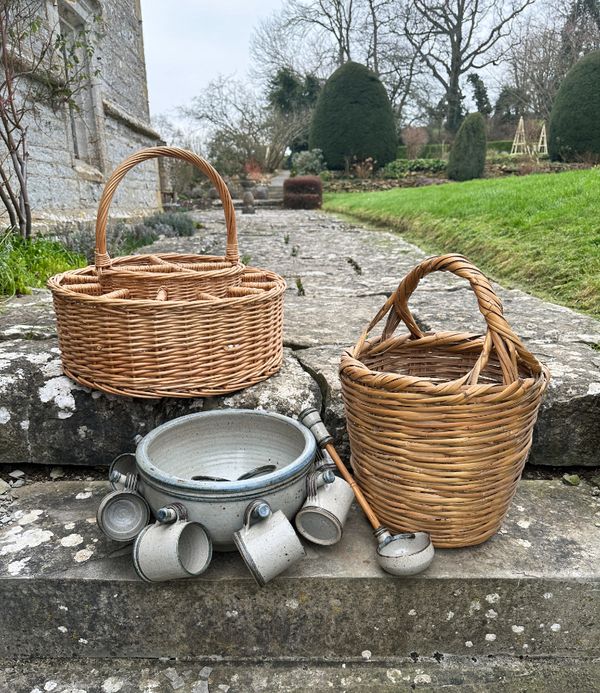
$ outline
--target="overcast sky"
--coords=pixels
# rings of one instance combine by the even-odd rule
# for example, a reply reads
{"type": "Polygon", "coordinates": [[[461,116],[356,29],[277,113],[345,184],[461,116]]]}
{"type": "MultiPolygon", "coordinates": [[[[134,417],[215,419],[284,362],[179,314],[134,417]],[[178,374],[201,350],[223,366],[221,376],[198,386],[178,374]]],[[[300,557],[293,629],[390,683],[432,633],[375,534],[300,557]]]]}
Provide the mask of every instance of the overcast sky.
{"type": "Polygon", "coordinates": [[[236,74],[242,78],[249,69],[249,45],[252,29],[259,20],[281,6],[282,0],[174,0],[142,0],[142,12],[150,107],[151,115],[166,114],[178,106],[188,104],[210,80],[220,74],[236,74]]]}

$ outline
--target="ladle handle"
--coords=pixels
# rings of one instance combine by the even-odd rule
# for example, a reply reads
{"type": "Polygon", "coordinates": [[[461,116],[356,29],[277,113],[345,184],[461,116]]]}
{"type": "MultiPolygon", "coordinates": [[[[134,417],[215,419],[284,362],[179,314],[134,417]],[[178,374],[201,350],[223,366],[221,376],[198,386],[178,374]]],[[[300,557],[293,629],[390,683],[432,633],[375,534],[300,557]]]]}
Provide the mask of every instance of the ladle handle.
{"type": "Polygon", "coordinates": [[[310,407],[303,410],[298,416],[298,420],[311,431],[319,447],[327,452],[345,481],[350,485],[354,493],[355,497],[374,530],[379,530],[382,526],[359,487],[339,456],[333,444],[333,438],[325,426],[319,412],[314,408],[310,407]]]}
{"type": "Polygon", "coordinates": [[[327,443],[324,447],[333,460],[338,470],[344,479],[351,487],[359,504],[365,515],[371,524],[374,530],[378,530],[381,526],[381,524],[371,508],[367,500],[363,494],[360,488],[340,458],[332,443],[327,443]]]}

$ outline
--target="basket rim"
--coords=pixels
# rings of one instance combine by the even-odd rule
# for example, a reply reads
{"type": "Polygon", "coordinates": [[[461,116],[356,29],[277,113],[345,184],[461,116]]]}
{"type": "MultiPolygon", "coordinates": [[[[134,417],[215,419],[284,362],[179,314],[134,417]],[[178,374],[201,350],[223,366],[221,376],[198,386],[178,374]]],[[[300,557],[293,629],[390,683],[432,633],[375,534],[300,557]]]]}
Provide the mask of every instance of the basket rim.
{"type": "MultiPolygon", "coordinates": [[[[285,279],[273,271],[258,267],[244,266],[244,273],[248,274],[259,272],[267,276],[269,281],[276,282],[276,286],[266,289],[260,294],[254,294],[243,296],[217,298],[213,300],[195,299],[170,300],[163,302],[152,299],[126,298],[108,298],[104,295],[93,295],[80,293],[70,290],[61,283],[66,276],[85,276],[97,271],[93,264],[85,267],[75,270],[70,270],[54,275],[48,279],[47,285],[54,296],[59,296],[75,302],[86,303],[95,303],[106,306],[126,306],[130,308],[138,307],[164,309],[169,307],[200,306],[225,306],[270,300],[284,293],[287,287],[285,279]]],[[[151,276],[163,276],[168,279],[183,273],[170,273],[163,275],[159,273],[151,276]]]]}
{"type": "MultiPolygon", "coordinates": [[[[541,368],[539,373],[519,378],[514,382],[507,385],[502,382],[465,384],[465,376],[435,383],[422,376],[413,376],[399,372],[382,370],[378,371],[369,368],[361,359],[382,340],[382,336],[365,341],[358,354],[356,345],[346,349],[342,353],[339,366],[339,373],[342,384],[346,379],[370,389],[386,391],[399,394],[405,392],[423,395],[488,394],[498,394],[507,391],[513,392],[518,388],[529,389],[536,386],[541,386],[543,391],[547,388],[550,378],[550,371],[546,366],[538,361],[541,368]]],[[[424,338],[457,336],[457,342],[471,342],[475,348],[484,342],[484,336],[480,334],[454,331],[424,332],[424,338]]],[[[417,347],[423,339],[416,339],[408,334],[393,338],[390,349],[409,342],[417,347]]],[[[427,339],[430,349],[435,350],[436,346],[431,344],[427,339]]],[[[518,367],[526,365],[521,362],[518,367]]]]}
{"type": "MultiPolygon", "coordinates": [[[[89,270],[91,267],[100,279],[100,275],[112,276],[117,275],[125,277],[136,278],[141,281],[158,277],[173,280],[194,278],[199,279],[228,276],[234,274],[243,272],[245,265],[240,261],[235,262],[228,259],[224,256],[177,253],[165,253],[147,254],[120,256],[111,259],[111,264],[99,268],[99,272],[95,265],[89,265],[82,269],[89,270]],[[138,260],[140,264],[144,264],[147,259],[152,257],[157,257],[168,261],[192,263],[199,264],[220,262],[230,264],[226,268],[207,270],[199,269],[181,268],[176,271],[153,272],[130,269],[127,263],[133,260],[138,260]]],[[[77,272],[77,270],[70,270],[69,272],[77,272]]]]}

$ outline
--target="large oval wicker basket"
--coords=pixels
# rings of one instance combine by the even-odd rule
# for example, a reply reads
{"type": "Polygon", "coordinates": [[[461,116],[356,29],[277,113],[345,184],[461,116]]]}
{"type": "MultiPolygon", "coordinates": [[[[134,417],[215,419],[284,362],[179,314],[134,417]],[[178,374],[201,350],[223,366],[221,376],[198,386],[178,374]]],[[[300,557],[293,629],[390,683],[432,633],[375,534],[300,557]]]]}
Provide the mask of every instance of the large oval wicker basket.
{"type": "Polygon", "coordinates": [[[397,531],[428,531],[437,547],[460,547],[479,544],[497,532],[508,509],[527,458],[540,402],[549,380],[549,371],[527,350],[505,320],[500,300],[483,274],[462,256],[448,255],[428,259],[413,269],[381,308],[353,349],[342,354],[340,373],[352,454],[352,465],[359,484],[382,523],[397,531]],[[408,300],[423,276],[435,271],[449,271],[469,281],[488,327],[485,336],[456,332],[422,333],[408,307],[408,300]],[[369,333],[387,314],[387,321],[380,337],[367,339],[369,333]],[[410,334],[397,337],[392,335],[402,320],[410,334]]]}
{"type": "Polygon", "coordinates": [[[222,395],[250,386],[278,372],[283,358],[283,297],[286,285],[282,277],[270,271],[245,266],[239,262],[234,207],[225,183],[211,165],[197,155],[177,148],[157,147],[140,151],[125,160],[109,178],[100,203],[96,229],[96,265],[53,276],[48,283],[53,295],[64,374],[84,385],[111,393],[146,398],[171,397],[200,397],[222,395]],[[159,156],[172,157],[189,161],[206,173],[217,189],[223,203],[227,228],[227,249],[224,257],[174,254],[164,255],[140,255],[111,259],[106,252],[106,226],[110,201],[125,173],[138,163],[159,156]]]}

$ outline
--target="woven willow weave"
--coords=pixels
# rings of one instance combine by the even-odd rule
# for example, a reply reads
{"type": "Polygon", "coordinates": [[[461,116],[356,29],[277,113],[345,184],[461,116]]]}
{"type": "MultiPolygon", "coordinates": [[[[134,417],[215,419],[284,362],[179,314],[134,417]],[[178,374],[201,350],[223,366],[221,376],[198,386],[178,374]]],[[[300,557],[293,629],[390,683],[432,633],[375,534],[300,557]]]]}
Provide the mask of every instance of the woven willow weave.
{"type": "Polygon", "coordinates": [[[280,368],[283,355],[283,297],[286,286],[284,279],[270,271],[245,266],[239,262],[234,207],[225,183],[208,163],[193,153],[171,147],[155,147],[138,152],[123,162],[110,177],[100,203],[96,229],[96,265],[54,276],[47,283],[53,294],[63,366],[66,375],[87,386],[115,394],[149,398],[168,397],[200,397],[222,395],[250,386],[272,375],[280,368]],[[217,189],[223,203],[227,228],[227,249],[224,257],[173,254],[132,256],[111,259],[106,252],[106,226],[110,202],[119,183],[127,172],[138,163],[160,156],[182,159],[194,164],[206,173],[217,189]]]}
{"type": "Polygon", "coordinates": [[[106,184],[100,201],[96,223],[96,244],[95,261],[99,282],[105,292],[127,288],[130,298],[154,299],[159,288],[167,288],[171,300],[195,299],[198,290],[205,290],[216,296],[225,296],[228,287],[239,285],[243,267],[239,260],[235,212],[231,196],[223,179],[209,163],[194,153],[176,147],[154,147],[141,150],[128,157],[114,170],[106,184]],[[175,158],[194,165],[207,176],[216,189],[223,205],[227,231],[226,253],[224,257],[216,256],[184,255],[173,254],[163,255],[135,255],[112,259],[108,256],[106,233],[110,204],[120,183],[129,171],[142,162],[158,157],[175,158]]]}
{"type": "Polygon", "coordinates": [[[549,380],[549,371],[528,351],[504,319],[502,305],[486,277],[462,256],[448,255],[428,259],[411,271],[382,307],[353,348],[341,355],[340,374],[352,455],[352,465],[359,484],[381,522],[395,531],[427,531],[437,547],[460,547],[479,544],[497,532],[508,509],[527,458],[540,402],[549,380]],[[434,271],[449,271],[469,281],[488,327],[485,337],[459,332],[422,333],[408,307],[408,300],[423,277],[434,271]],[[387,315],[382,335],[368,340],[368,334],[387,315]],[[397,337],[392,335],[402,320],[410,334],[397,337]]]}

